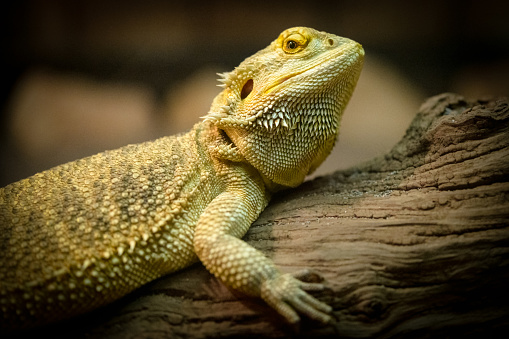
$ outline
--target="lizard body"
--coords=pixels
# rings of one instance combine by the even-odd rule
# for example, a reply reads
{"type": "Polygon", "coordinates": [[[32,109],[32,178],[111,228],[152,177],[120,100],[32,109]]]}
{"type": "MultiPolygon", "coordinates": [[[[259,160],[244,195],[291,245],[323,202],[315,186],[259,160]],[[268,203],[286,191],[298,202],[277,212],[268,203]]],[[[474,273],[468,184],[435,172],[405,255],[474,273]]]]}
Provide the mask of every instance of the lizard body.
{"type": "Polygon", "coordinates": [[[109,151],[55,167],[0,189],[0,327],[6,329],[30,327],[59,320],[88,311],[113,301],[154,279],[186,267],[199,260],[227,286],[262,298],[293,324],[299,321],[298,312],[323,322],[329,322],[331,308],[307,294],[306,290],[320,289],[322,285],[305,283],[288,274],[282,274],[269,259],[240,239],[269,202],[271,194],[278,190],[299,185],[327,156],[335,143],[342,113],[351,95],[361,71],[364,53],[362,47],[354,41],[304,27],[296,27],[285,31],[267,47],[243,61],[234,71],[220,75],[224,89],[213,101],[210,112],[187,133],[109,151]]]}

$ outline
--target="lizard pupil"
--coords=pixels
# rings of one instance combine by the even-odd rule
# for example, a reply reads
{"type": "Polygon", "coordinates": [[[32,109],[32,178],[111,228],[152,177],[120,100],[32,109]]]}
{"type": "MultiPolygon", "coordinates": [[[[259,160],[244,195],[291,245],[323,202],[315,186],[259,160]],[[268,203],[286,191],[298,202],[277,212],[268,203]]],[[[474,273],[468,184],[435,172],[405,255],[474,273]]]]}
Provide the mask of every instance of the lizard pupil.
{"type": "Polygon", "coordinates": [[[287,42],[287,46],[289,49],[293,49],[297,48],[297,43],[293,40],[291,40],[287,42]]]}
{"type": "Polygon", "coordinates": [[[249,79],[244,85],[241,91],[241,98],[242,100],[246,98],[251,92],[253,89],[253,80],[251,79],[249,79]]]}

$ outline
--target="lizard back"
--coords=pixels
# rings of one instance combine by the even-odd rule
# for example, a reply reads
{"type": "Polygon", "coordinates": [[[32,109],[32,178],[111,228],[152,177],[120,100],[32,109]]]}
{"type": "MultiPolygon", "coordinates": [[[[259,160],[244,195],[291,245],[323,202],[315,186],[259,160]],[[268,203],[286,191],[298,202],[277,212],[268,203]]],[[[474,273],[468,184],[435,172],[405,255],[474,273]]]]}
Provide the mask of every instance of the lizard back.
{"type": "Polygon", "coordinates": [[[32,314],[46,314],[50,317],[53,311],[63,309],[73,315],[73,307],[83,311],[107,303],[162,275],[185,267],[197,260],[193,247],[193,226],[205,207],[221,189],[221,183],[214,179],[213,166],[202,158],[206,153],[199,141],[210,138],[210,131],[205,132],[199,123],[190,133],[174,137],[167,137],[102,153],[55,167],[0,189],[0,288],[0,306],[6,310],[7,322],[25,321],[32,314]],[[30,301],[46,297],[45,310],[36,310],[37,304],[30,301]],[[25,305],[26,314],[19,314],[19,305],[25,305]]]}

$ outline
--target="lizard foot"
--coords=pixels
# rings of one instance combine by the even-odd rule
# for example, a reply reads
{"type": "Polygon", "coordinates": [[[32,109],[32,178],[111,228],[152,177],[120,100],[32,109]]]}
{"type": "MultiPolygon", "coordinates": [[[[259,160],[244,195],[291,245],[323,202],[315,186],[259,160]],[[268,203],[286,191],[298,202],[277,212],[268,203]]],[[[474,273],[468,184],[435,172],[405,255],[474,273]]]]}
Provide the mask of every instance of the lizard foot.
{"type": "MultiPolygon", "coordinates": [[[[332,319],[330,314],[333,308],[310,295],[305,291],[319,291],[324,289],[324,285],[317,283],[310,283],[301,281],[297,279],[291,274],[283,274],[266,281],[262,284],[261,291],[261,297],[272,307],[292,324],[297,324],[300,320],[298,313],[304,314],[310,318],[325,323],[329,323],[332,319]]],[[[297,277],[301,277],[303,273],[309,274],[309,271],[303,271],[296,274],[297,277]]]]}

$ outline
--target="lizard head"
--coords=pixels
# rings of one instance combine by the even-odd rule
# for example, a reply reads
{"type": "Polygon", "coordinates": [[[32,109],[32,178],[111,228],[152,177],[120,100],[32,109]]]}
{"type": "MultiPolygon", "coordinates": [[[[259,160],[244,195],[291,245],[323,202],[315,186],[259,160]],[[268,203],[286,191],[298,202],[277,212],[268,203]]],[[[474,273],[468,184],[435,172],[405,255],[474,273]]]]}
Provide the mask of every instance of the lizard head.
{"type": "Polygon", "coordinates": [[[293,187],[298,185],[325,160],[335,144],[343,111],[350,98],[356,84],[362,68],[364,52],[361,45],[349,39],[303,27],[294,27],[286,30],[267,47],[245,60],[230,73],[220,74],[223,90],[215,99],[205,120],[211,122],[221,130],[243,158],[261,173],[265,181],[273,187],[293,187]]]}

